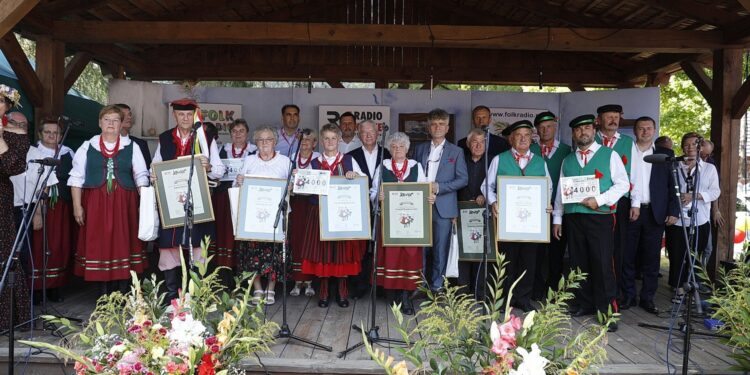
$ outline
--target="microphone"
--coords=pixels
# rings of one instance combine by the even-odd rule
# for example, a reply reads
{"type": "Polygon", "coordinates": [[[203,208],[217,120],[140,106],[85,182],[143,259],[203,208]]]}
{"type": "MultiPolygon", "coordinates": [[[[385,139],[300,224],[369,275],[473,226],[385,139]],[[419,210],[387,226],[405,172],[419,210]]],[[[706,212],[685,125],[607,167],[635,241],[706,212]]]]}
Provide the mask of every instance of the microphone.
{"type": "Polygon", "coordinates": [[[381,129],[382,129],[383,132],[385,132],[389,131],[389,126],[385,124],[383,124],[381,129]]]}
{"type": "Polygon", "coordinates": [[[29,163],[35,163],[46,166],[58,166],[61,164],[61,160],[50,157],[46,157],[48,158],[39,159],[35,159],[29,160],[29,163]]]}
{"type": "Polygon", "coordinates": [[[58,119],[58,123],[71,127],[82,127],[84,126],[84,122],[80,120],[76,120],[72,119],[67,116],[63,115],[60,115],[58,119]]]}
{"type": "Polygon", "coordinates": [[[678,161],[682,161],[691,160],[695,159],[685,156],[674,157],[664,154],[655,154],[651,155],[644,156],[644,161],[648,163],[656,164],[673,162],[678,161]]]}

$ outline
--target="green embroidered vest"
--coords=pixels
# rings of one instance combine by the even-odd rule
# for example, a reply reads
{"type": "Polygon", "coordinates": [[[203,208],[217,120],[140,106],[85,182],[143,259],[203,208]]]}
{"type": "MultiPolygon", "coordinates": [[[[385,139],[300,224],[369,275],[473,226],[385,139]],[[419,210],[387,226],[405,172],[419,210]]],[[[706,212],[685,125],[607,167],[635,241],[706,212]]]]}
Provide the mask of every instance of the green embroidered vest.
{"type": "MultiPolygon", "coordinates": [[[[559,143],[558,147],[550,157],[544,157],[550,177],[552,181],[553,192],[552,193],[551,201],[554,202],[560,175],[561,166],[564,159],[567,155],[571,153],[571,147],[563,143],[559,143]]],[[[533,153],[541,156],[542,154],[541,148],[537,143],[533,143],[530,148],[533,153]]]]}
{"type": "MultiPolygon", "coordinates": [[[[87,153],[85,180],[83,184],[83,188],[97,188],[106,183],[107,165],[107,161],[100,151],[89,145],[87,153]]],[[[114,178],[119,186],[128,190],[136,189],[136,185],[132,175],[132,166],[133,142],[121,149],[114,158],[114,178]]]]}
{"type": "Polygon", "coordinates": [[[498,155],[498,161],[497,176],[546,176],[545,169],[545,164],[542,157],[538,154],[535,153],[531,159],[528,162],[524,170],[521,169],[513,156],[512,150],[508,150],[498,155]]]}
{"type": "MultiPolygon", "coordinates": [[[[606,192],[613,184],[611,177],[610,162],[612,150],[603,146],[597,150],[584,167],[580,166],[575,152],[571,152],[563,161],[562,166],[562,172],[567,177],[593,175],[597,175],[597,170],[601,175],[599,179],[599,185],[600,193],[606,192]]],[[[579,203],[574,203],[570,204],[564,204],[564,214],[576,213],[597,214],[610,214],[616,212],[616,207],[600,206],[597,210],[593,210],[579,203]]]]}
{"type": "MultiPolygon", "coordinates": [[[[623,163],[629,179],[630,179],[631,168],[632,148],[634,142],[632,138],[624,134],[620,134],[620,136],[612,150],[616,151],[620,156],[623,163]]],[[[603,146],[603,141],[598,131],[595,136],[595,141],[603,146]]],[[[629,192],[628,192],[622,197],[629,198],[629,192]]]]}

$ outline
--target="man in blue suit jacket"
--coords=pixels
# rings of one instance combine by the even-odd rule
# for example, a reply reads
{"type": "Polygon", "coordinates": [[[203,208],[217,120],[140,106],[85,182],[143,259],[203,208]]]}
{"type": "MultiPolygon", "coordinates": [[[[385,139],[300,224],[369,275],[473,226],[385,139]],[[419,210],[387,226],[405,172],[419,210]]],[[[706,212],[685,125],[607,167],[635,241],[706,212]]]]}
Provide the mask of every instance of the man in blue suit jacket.
{"type": "Polygon", "coordinates": [[[428,285],[434,291],[439,291],[443,284],[443,278],[446,268],[451,236],[452,221],[458,216],[457,197],[457,191],[464,187],[468,184],[468,175],[463,152],[460,148],[444,139],[449,129],[449,114],[443,109],[434,109],[428,113],[429,130],[431,137],[431,141],[417,145],[414,154],[414,159],[421,164],[427,175],[427,179],[432,183],[432,193],[437,194],[432,213],[433,248],[425,248],[423,255],[423,271],[425,275],[429,274],[428,285]],[[428,271],[428,254],[432,253],[432,263],[428,271]]]}
{"type": "Polygon", "coordinates": [[[637,292],[635,283],[636,263],[639,258],[643,273],[643,281],[641,289],[639,305],[648,312],[656,314],[659,312],[653,301],[657,287],[660,262],[661,239],[667,225],[673,225],[677,220],[679,206],[674,191],[674,182],[669,163],[651,164],[644,162],[645,155],[658,154],[674,155],[674,151],[654,145],[655,121],[648,117],[641,117],[635,121],[634,130],[637,139],[632,148],[631,180],[633,187],[631,198],[631,207],[622,270],[624,298],[619,304],[620,309],[625,309],[636,305],[636,296],[637,292]]]}

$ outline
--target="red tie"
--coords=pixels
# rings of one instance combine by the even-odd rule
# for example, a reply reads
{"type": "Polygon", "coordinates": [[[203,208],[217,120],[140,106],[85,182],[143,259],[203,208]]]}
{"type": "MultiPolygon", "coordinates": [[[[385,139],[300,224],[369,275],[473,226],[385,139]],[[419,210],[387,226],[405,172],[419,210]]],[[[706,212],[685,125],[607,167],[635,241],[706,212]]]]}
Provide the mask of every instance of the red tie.
{"type": "Polygon", "coordinates": [[[553,147],[553,144],[549,144],[551,145],[542,145],[542,153],[543,157],[547,158],[550,154],[553,147]]]}
{"type": "Polygon", "coordinates": [[[529,155],[528,151],[526,155],[522,155],[518,153],[514,152],[513,151],[513,155],[515,160],[520,167],[520,160],[522,159],[526,159],[527,161],[530,160],[530,153],[529,155]]]}
{"type": "Polygon", "coordinates": [[[610,148],[613,146],[614,140],[617,138],[613,137],[609,138],[611,137],[604,136],[603,138],[605,146],[610,148]]]}
{"type": "Polygon", "coordinates": [[[587,150],[583,151],[580,150],[578,151],[584,163],[584,166],[586,166],[588,161],[588,154],[591,153],[591,150],[587,150]]]}

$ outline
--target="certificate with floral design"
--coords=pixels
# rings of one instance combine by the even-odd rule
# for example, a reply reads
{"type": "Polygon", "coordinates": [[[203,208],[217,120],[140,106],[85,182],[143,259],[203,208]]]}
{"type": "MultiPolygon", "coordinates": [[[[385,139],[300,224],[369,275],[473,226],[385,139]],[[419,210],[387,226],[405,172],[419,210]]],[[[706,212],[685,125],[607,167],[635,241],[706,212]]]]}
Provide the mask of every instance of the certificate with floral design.
{"type": "Polygon", "coordinates": [[[214,216],[206,173],[198,158],[195,158],[192,179],[189,178],[190,172],[190,157],[154,163],[152,167],[157,179],[155,183],[161,226],[166,229],[184,226],[185,215],[185,203],[188,198],[188,180],[191,180],[190,188],[193,207],[193,224],[214,221],[214,216]]]}
{"type": "Polygon", "coordinates": [[[240,189],[240,194],[237,225],[236,239],[271,242],[283,242],[284,235],[281,219],[274,230],[274,226],[280,201],[286,186],[286,179],[255,177],[246,175],[240,189]]]}
{"type": "Polygon", "coordinates": [[[548,185],[549,181],[547,177],[525,176],[497,176],[498,217],[496,230],[498,240],[510,242],[535,242],[548,243],[550,239],[550,214],[546,211],[550,201],[548,185]]]}
{"type": "Polygon", "coordinates": [[[384,195],[382,219],[383,223],[383,246],[432,246],[432,208],[427,199],[431,193],[431,185],[427,183],[382,183],[384,195]]]}
{"type": "Polygon", "coordinates": [[[371,239],[369,195],[367,176],[358,176],[351,180],[341,176],[331,176],[327,195],[320,195],[320,235],[321,241],[330,241],[354,239],[371,239]]]}
{"type": "Polygon", "coordinates": [[[485,207],[477,205],[474,201],[458,201],[459,215],[457,219],[457,223],[459,246],[459,261],[473,261],[477,262],[483,260],[483,253],[485,249],[485,233],[488,233],[490,237],[490,249],[487,253],[487,258],[490,262],[495,260],[495,252],[497,245],[494,228],[494,218],[490,217],[486,229],[484,217],[485,207]]]}

